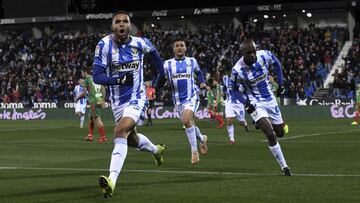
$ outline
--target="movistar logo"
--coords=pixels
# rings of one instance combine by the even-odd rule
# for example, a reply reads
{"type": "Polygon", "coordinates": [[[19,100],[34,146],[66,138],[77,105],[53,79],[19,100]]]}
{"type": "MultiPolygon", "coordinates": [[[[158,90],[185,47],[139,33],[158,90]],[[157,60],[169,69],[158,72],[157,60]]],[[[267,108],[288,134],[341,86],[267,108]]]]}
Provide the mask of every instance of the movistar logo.
{"type": "Polygon", "coordinates": [[[266,75],[265,73],[260,76],[256,78],[250,80],[251,85],[252,84],[260,82],[265,80],[267,76],[266,75]]]}
{"type": "Polygon", "coordinates": [[[136,70],[138,69],[140,65],[140,61],[133,61],[135,62],[121,64],[115,65],[112,66],[120,72],[129,71],[136,70]]]}
{"type": "Polygon", "coordinates": [[[172,74],[172,79],[190,79],[191,75],[192,74],[186,73],[180,73],[178,74],[172,74]]]}

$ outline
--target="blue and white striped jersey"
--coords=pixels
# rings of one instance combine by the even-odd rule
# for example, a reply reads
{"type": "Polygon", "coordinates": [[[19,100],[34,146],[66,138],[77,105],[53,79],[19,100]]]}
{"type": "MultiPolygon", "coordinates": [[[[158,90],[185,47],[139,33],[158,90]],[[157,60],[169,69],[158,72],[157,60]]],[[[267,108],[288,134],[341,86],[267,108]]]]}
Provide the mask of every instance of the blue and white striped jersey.
{"type": "Polygon", "coordinates": [[[252,66],[248,66],[243,62],[243,57],[239,59],[235,65],[232,70],[232,80],[236,82],[236,85],[243,84],[244,88],[244,92],[249,98],[250,102],[268,101],[275,100],[275,97],[271,89],[271,86],[268,78],[269,74],[269,67],[274,63],[276,58],[270,51],[261,50],[256,52],[257,60],[252,66]]]}
{"type": "Polygon", "coordinates": [[[197,93],[195,88],[195,84],[194,73],[201,74],[200,68],[196,59],[192,57],[185,57],[185,58],[178,60],[174,58],[164,61],[164,69],[168,78],[172,91],[172,96],[174,105],[180,105],[185,103],[189,101],[197,93]]]}
{"type": "Polygon", "coordinates": [[[236,103],[237,104],[241,103],[233,94],[233,82],[229,76],[228,75],[224,75],[223,78],[223,86],[224,86],[226,90],[225,92],[226,98],[226,102],[236,103]]]}
{"type": "Polygon", "coordinates": [[[121,105],[135,99],[146,99],[146,91],[143,79],[143,59],[145,54],[155,51],[155,49],[149,39],[130,36],[131,40],[125,44],[117,44],[113,39],[113,34],[110,34],[100,40],[95,49],[94,65],[98,65],[104,68],[108,77],[117,77],[121,78],[121,83],[123,84],[110,86],[110,96],[109,98],[113,104],[121,105]]]}
{"type": "MultiPolygon", "coordinates": [[[[74,98],[75,98],[80,94],[85,91],[85,87],[79,84],[75,86],[74,91],[74,98]]],[[[86,105],[87,103],[87,98],[85,97],[82,98],[77,101],[78,104],[82,105],[86,105]]]]}

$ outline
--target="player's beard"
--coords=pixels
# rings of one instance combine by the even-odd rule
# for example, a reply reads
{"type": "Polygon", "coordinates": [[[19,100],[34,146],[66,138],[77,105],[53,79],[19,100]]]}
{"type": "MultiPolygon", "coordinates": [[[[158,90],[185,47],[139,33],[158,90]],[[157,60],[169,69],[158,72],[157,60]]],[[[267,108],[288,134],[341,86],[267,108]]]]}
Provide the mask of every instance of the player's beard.
{"type": "Polygon", "coordinates": [[[247,57],[245,58],[244,56],[244,63],[248,66],[250,66],[256,62],[257,58],[256,56],[252,57],[247,57]]]}
{"type": "Polygon", "coordinates": [[[129,36],[129,31],[127,31],[124,29],[119,29],[116,34],[116,36],[120,43],[125,43],[129,36]]]}

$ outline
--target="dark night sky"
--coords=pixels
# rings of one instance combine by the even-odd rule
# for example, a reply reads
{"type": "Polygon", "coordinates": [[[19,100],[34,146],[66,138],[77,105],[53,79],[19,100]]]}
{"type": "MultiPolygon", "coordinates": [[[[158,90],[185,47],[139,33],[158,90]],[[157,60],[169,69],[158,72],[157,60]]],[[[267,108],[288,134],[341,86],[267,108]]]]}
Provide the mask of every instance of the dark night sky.
{"type": "MultiPolygon", "coordinates": [[[[174,9],[189,8],[214,7],[233,6],[237,6],[255,4],[276,4],[280,3],[301,2],[314,2],[312,1],[300,1],[278,0],[242,0],[216,0],[218,1],[210,0],[165,0],[161,1],[147,0],[142,0],[138,1],[134,0],[95,0],[96,7],[89,13],[112,12],[119,10],[134,11],[145,10],[174,9]]],[[[89,11],[81,8],[81,0],[74,0],[80,13],[86,13],[89,11]]],[[[70,7],[70,11],[74,11],[74,6],[70,7]]],[[[326,0],[329,1],[335,1],[333,0],[326,0]]],[[[319,0],[322,1],[327,1],[325,0],[319,0]]]]}
{"type": "MultiPolygon", "coordinates": [[[[293,0],[294,1],[286,0],[215,0],[164,0],[161,1],[157,0],[62,0],[65,2],[69,2],[68,11],[70,13],[77,13],[81,14],[94,13],[102,13],[115,12],[119,10],[133,11],[150,10],[174,9],[191,8],[221,7],[232,6],[238,6],[256,4],[256,5],[267,4],[275,4],[301,2],[305,1],[293,0]],[[93,2],[92,8],[84,8],[84,2],[93,2]]],[[[4,16],[3,2],[8,1],[12,2],[15,0],[0,0],[0,18],[3,18],[4,16]]],[[[352,1],[350,0],[318,0],[315,2],[330,1],[352,1]]],[[[33,16],[36,16],[36,12],[40,10],[34,8],[34,12],[33,16]]],[[[47,1],[51,4],[52,0],[47,1]]],[[[22,0],[25,2],[28,2],[28,0],[22,0]]],[[[305,2],[314,2],[308,0],[305,2]]],[[[17,1],[23,1],[21,0],[17,0],[17,1]]]]}

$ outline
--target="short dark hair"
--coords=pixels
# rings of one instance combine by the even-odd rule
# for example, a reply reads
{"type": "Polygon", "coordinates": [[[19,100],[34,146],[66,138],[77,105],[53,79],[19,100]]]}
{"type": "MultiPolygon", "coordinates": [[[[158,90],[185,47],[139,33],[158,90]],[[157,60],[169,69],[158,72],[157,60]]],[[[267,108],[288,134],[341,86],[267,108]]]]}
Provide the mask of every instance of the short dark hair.
{"type": "Polygon", "coordinates": [[[85,67],[84,67],[83,71],[89,74],[91,74],[92,68],[91,66],[87,66],[85,67]]]}
{"type": "Polygon", "coordinates": [[[252,38],[246,38],[248,39],[244,39],[240,45],[240,51],[242,52],[244,48],[244,46],[248,46],[246,45],[255,43],[252,38]]]}
{"type": "Polygon", "coordinates": [[[112,18],[113,18],[117,15],[122,14],[124,14],[130,17],[128,12],[123,10],[120,10],[114,13],[112,18]]]}
{"type": "Polygon", "coordinates": [[[186,41],[182,38],[178,37],[173,40],[173,44],[178,41],[184,41],[186,45],[186,41]]]}

